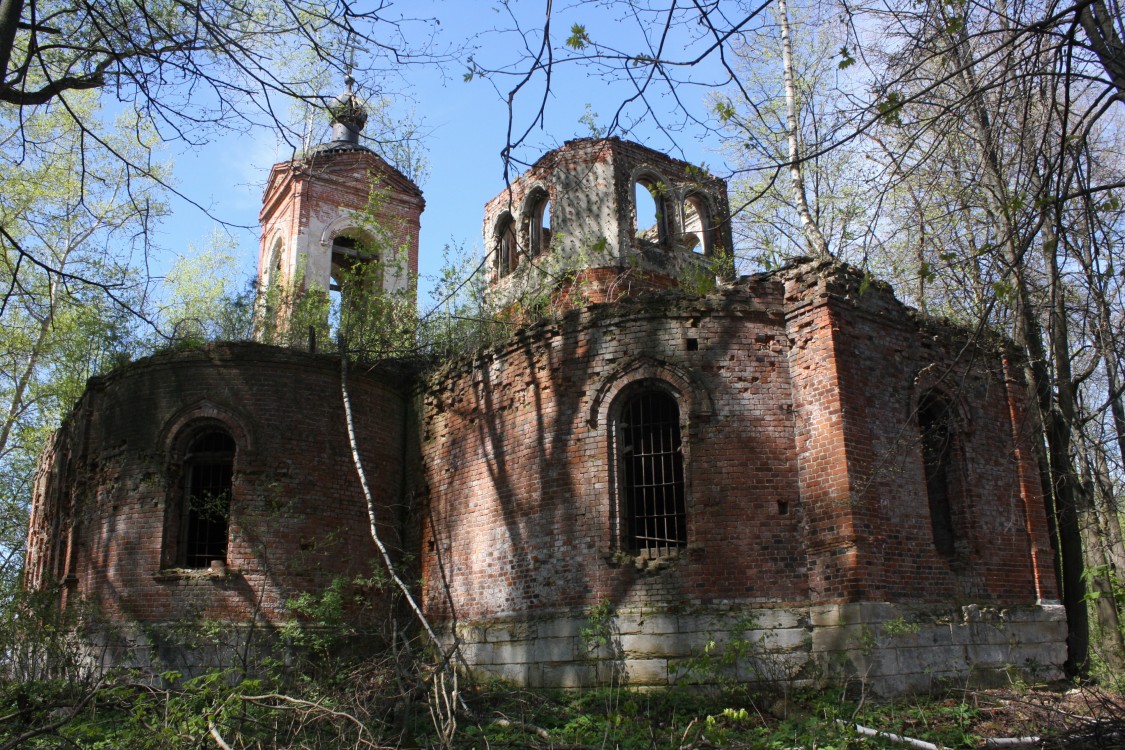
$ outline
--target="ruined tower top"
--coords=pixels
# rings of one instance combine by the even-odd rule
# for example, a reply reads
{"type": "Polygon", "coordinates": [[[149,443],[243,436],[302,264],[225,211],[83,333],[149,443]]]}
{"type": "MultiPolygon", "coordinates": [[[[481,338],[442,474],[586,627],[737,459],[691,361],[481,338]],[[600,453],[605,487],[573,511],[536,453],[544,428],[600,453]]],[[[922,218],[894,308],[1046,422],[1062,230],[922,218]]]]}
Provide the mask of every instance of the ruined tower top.
{"type": "Polygon", "coordinates": [[[572,297],[576,288],[582,291],[572,304],[607,301],[647,290],[682,286],[713,275],[730,251],[729,207],[725,182],[702,169],[646,147],[617,138],[575,139],[548,153],[486,205],[483,231],[494,301],[504,307],[545,292],[572,297]]]}
{"type": "Polygon", "coordinates": [[[353,90],[355,80],[350,74],[345,77],[345,91],[333,99],[329,106],[330,120],[332,127],[332,141],[321,146],[331,148],[334,144],[358,146],[360,133],[366,124],[368,117],[367,109],[363,101],[353,90]]]}

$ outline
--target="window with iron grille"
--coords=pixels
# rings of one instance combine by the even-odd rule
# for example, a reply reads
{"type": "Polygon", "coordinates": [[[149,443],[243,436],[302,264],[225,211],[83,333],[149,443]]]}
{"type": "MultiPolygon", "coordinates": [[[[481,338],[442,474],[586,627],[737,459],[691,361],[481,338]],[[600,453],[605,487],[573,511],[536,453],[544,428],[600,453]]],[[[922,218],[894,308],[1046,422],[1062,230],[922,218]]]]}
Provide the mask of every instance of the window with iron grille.
{"type": "Polygon", "coordinates": [[[637,394],[624,403],[619,415],[618,428],[619,463],[622,509],[624,519],[624,545],[632,551],[658,553],[686,546],[687,542],[683,459],[678,404],[672,395],[663,390],[653,389],[637,394]]]}
{"type": "Polygon", "coordinates": [[[179,564],[187,568],[208,568],[213,561],[225,561],[226,557],[235,442],[224,430],[212,429],[197,436],[191,440],[184,458],[185,492],[180,527],[179,564]]]}

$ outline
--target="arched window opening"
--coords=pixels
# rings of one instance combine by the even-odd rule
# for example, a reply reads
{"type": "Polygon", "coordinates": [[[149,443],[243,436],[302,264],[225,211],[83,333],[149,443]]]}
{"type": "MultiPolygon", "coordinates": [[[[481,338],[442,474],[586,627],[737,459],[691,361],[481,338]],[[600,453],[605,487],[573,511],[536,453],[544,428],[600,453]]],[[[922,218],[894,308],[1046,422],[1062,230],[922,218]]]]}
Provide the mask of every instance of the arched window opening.
{"type": "Polygon", "coordinates": [[[664,553],[685,546],[687,541],[683,458],[678,403],[671,394],[661,389],[648,389],[631,397],[623,404],[618,421],[618,453],[622,508],[625,525],[623,543],[629,550],[654,554],[664,553]]]}
{"type": "Polygon", "coordinates": [[[921,439],[922,454],[934,545],[940,554],[951,557],[955,551],[955,530],[953,520],[952,504],[956,483],[954,468],[954,443],[956,439],[956,422],[951,404],[936,394],[928,393],[920,401],[918,409],[918,421],[921,439]]]}
{"type": "Polygon", "coordinates": [[[261,282],[262,287],[261,291],[267,293],[280,283],[281,275],[283,248],[283,243],[279,237],[275,242],[263,270],[261,282]]]}
{"type": "Polygon", "coordinates": [[[272,250],[262,270],[260,285],[258,292],[258,306],[255,313],[262,317],[257,323],[259,330],[269,330],[274,328],[277,323],[276,319],[281,296],[283,245],[282,239],[278,238],[275,242],[272,250]]]}
{"type": "Polygon", "coordinates": [[[712,255],[712,228],[710,224],[710,216],[705,203],[699,195],[690,195],[685,200],[683,205],[684,221],[683,244],[696,253],[708,256],[712,255]]]}
{"type": "Polygon", "coordinates": [[[531,200],[527,226],[528,251],[529,257],[536,257],[543,253],[549,251],[551,242],[551,206],[549,198],[545,191],[539,190],[531,200]]]}
{"type": "Polygon", "coordinates": [[[180,566],[188,568],[206,568],[216,561],[225,562],[226,558],[234,457],[236,447],[233,438],[224,430],[213,427],[191,439],[184,457],[184,499],[180,521],[180,566]]]}
{"type": "Polygon", "coordinates": [[[364,241],[355,236],[339,235],[333,239],[328,295],[329,303],[329,327],[336,332],[346,325],[349,317],[362,317],[370,296],[382,289],[381,267],[376,256],[364,241]]]}
{"type": "Polygon", "coordinates": [[[634,185],[634,197],[636,228],[635,236],[643,244],[665,247],[667,242],[668,230],[666,206],[666,186],[657,179],[642,176],[637,179],[634,185]]]}
{"type": "Polygon", "coordinates": [[[493,264],[496,278],[502,278],[514,271],[518,261],[516,231],[515,221],[510,214],[505,214],[498,223],[495,238],[495,244],[493,264]]]}

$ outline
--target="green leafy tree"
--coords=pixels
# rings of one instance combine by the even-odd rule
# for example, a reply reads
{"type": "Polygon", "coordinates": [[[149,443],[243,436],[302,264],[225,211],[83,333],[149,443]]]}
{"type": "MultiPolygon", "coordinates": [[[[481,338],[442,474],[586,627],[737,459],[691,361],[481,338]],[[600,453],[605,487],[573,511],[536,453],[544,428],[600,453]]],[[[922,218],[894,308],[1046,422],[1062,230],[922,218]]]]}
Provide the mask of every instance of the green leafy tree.
{"type": "Polygon", "coordinates": [[[513,326],[490,305],[488,299],[489,277],[480,253],[463,245],[447,245],[443,249],[443,263],[431,286],[429,307],[420,317],[420,341],[428,355],[440,360],[475,351],[499,340],[511,332],[513,326]]]}
{"type": "Polygon", "coordinates": [[[176,344],[195,345],[218,340],[243,340],[251,337],[254,293],[250,280],[240,275],[236,244],[229,234],[216,228],[209,238],[207,248],[200,250],[190,247],[187,254],[178,257],[163,280],[164,303],[157,316],[158,328],[176,344]]]}
{"type": "Polygon", "coordinates": [[[738,262],[744,267],[773,267],[797,255],[829,254],[841,260],[862,263],[866,259],[873,235],[869,182],[870,169],[861,156],[866,139],[843,145],[835,144],[851,126],[847,113],[838,109],[840,87],[846,86],[834,57],[843,35],[810,5],[786,8],[792,17],[783,16],[781,7],[772,9],[769,23],[735,49],[734,63],[740,84],[711,96],[711,104],[719,122],[725,151],[738,176],[731,182],[734,227],[739,248],[738,262]],[[817,229],[810,239],[810,227],[817,229]]]}
{"type": "MultiPolygon", "coordinates": [[[[48,107],[26,118],[23,131],[34,137],[35,149],[8,140],[0,146],[0,222],[8,231],[0,245],[0,284],[7,291],[0,323],[0,443],[0,546],[3,556],[0,577],[4,586],[12,585],[21,566],[27,509],[36,457],[50,432],[81,393],[87,379],[136,352],[138,316],[144,318],[145,285],[127,262],[138,238],[162,210],[148,187],[136,181],[126,190],[126,178],[118,161],[95,159],[78,148],[83,134],[73,126],[72,112],[48,107]],[[30,262],[25,250],[43,263],[30,262]]],[[[86,92],[73,98],[71,110],[94,117],[98,107],[96,94],[86,92]]]]}

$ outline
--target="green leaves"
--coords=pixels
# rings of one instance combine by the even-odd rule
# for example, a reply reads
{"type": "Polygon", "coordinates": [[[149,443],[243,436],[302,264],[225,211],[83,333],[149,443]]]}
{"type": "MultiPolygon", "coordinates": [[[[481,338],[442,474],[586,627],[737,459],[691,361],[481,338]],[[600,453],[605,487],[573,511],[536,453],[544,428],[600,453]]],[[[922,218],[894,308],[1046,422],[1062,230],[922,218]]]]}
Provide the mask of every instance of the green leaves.
{"type": "Polygon", "coordinates": [[[598,114],[594,112],[590,103],[586,103],[584,114],[579,118],[579,122],[587,127],[592,138],[603,138],[606,132],[605,128],[597,122],[598,114]]]}
{"type": "Polygon", "coordinates": [[[210,237],[208,247],[200,252],[189,249],[188,254],[179,257],[165,278],[164,284],[168,299],[160,314],[161,326],[168,330],[176,341],[194,345],[213,340],[234,340],[246,338],[250,335],[250,320],[253,307],[253,295],[248,286],[239,282],[237,250],[232,238],[216,230],[210,237]]]}
{"type": "Polygon", "coordinates": [[[889,92],[883,100],[877,103],[877,110],[880,117],[886,124],[898,126],[902,125],[901,116],[901,111],[904,104],[904,100],[900,94],[896,92],[889,92]]]}
{"type": "Polygon", "coordinates": [[[566,40],[565,45],[574,50],[581,50],[586,48],[591,42],[584,25],[575,23],[571,28],[571,34],[566,40]]]}
{"type": "Polygon", "coordinates": [[[477,64],[472,56],[469,56],[466,60],[466,71],[463,75],[463,81],[467,83],[472,81],[481,72],[477,64]]]}
{"type": "Polygon", "coordinates": [[[1015,291],[1014,285],[1009,281],[1005,279],[1001,279],[995,281],[990,284],[992,290],[998,299],[1008,301],[1014,299],[1015,291]]]}
{"type": "Polygon", "coordinates": [[[841,59],[837,66],[838,70],[844,70],[854,65],[856,61],[850,52],[847,46],[841,47],[839,52],[841,59]]]}
{"type": "Polygon", "coordinates": [[[1096,205],[1097,210],[1105,212],[1117,212],[1121,207],[1121,202],[1116,195],[1111,195],[1108,199],[1096,205]]]}
{"type": "Polygon", "coordinates": [[[737,112],[732,102],[728,99],[723,99],[715,102],[714,107],[715,112],[722,123],[726,123],[736,118],[737,112]]]}
{"type": "Polygon", "coordinates": [[[920,263],[919,270],[919,276],[924,282],[928,283],[934,281],[937,275],[932,265],[924,261],[920,263]]]}

